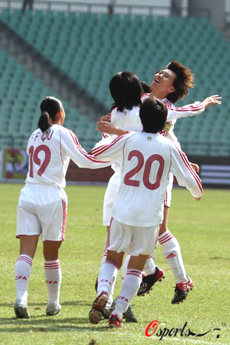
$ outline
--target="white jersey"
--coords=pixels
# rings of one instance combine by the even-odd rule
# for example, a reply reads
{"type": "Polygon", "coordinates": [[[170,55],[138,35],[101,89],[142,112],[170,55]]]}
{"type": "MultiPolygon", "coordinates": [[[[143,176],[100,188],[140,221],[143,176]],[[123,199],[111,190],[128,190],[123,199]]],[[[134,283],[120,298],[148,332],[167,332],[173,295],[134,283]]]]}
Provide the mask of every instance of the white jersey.
{"type": "Polygon", "coordinates": [[[186,187],[194,197],[201,197],[203,193],[202,186],[202,182],[191,166],[185,154],[178,149],[176,145],[166,138],[159,134],[154,134],[143,132],[138,133],[132,133],[118,137],[110,144],[93,149],[93,154],[101,160],[105,159],[110,160],[122,157],[123,165],[120,188],[112,210],[112,217],[118,221],[128,225],[145,227],[154,226],[162,223],[163,217],[163,203],[165,196],[167,186],[169,182],[169,173],[172,172],[177,179],[179,185],[186,187]]]}
{"type": "Polygon", "coordinates": [[[27,146],[27,152],[29,156],[29,168],[26,180],[26,183],[31,184],[42,184],[53,185],[62,188],[64,188],[66,184],[65,177],[70,160],[73,160],[79,167],[95,169],[108,166],[110,164],[104,162],[100,162],[91,155],[88,154],[81,146],[76,135],[73,132],[62,126],[54,124],[44,133],[39,129],[34,131],[29,139],[27,146]]]}

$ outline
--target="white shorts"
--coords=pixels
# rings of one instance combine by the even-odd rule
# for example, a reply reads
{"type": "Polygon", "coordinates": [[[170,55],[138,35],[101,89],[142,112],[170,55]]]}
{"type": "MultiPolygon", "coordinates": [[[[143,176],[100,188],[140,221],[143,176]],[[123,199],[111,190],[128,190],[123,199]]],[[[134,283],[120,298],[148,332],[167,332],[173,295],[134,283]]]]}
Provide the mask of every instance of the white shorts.
{"type": "Polygon", "coordinates": [[[169,176],[169,182],[167,186],[165,199],[164,200],[164,206],[168,207],[169,209],[171,205],[172,193],[173,185],[174,177],[172,173],[170,173],[169,176]]]}
{"type": "Polygon", "coordinates": [[[119,190],[121,181],[121,177],[120,173],[116,173],[116,171],[111,177],[108,183],[104,198],[103,209],[103,224],[104,226],[108,226],[110,225],[112,209],[114,202],[119,190]]]}
{"type": "Polygon", "coordinates": [[[130,226],[119,222],[112,217],[108,239],[108,246],[107,250],[115,251],[119,253],[124,252],[129,254],[133,256],[137,256],[141,254],[144,255],[149,255],[154,257],[154,254],[158,238],[159,230],[159,226],[146,227],[142,227],[130,226]]]}
{"type": "Polygon", "coordinates": [[[34,235],[41,235],[42,241],[48,240],[53,241],[63,241],[65,237],[66,222],[67,214],[67,196],[64,190],[54,186],[35,185],[27,184],[21,191],[17,209],[17,231],[16,235],[17,239],[21,235],[25,235],[29,236],[34,235]]]}

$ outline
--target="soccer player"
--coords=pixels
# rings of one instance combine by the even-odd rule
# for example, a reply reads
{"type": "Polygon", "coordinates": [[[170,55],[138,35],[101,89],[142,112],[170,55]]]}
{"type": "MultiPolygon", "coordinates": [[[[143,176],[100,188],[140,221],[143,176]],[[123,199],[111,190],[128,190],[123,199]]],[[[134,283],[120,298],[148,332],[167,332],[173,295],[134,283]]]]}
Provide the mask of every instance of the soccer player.
{"type": "MultiPolygon", "coordinates": [[[[139,112],[143,90],[139,79],[135,74],[127,71],[123,71],[115,75],[110,81],[109,87],[111,95],[114,101],[112,114],[113,124],[129,130],[138,131],[138,132],[142,130],[142,125],[140,121],[139,112]]],[[[118,159],[112,166],[114,173],[110,179],[105,193],[103,209],[103,223],[107,228],[107,234],[109,231],[109,227],[111,219],[111,213],[115,196],[120,185],[121,177],[121,163],[118,159]]],[[[107,305],[103,313],[104,318],[108,318],[110,314],[113,301],[113,294],[115,283],[115,279],[113,284],[112,284],[107,305]]],[[[126,312],[123,314],[127,322],[138,322],[130,305],[126,312]]],[[[151,261],[151,270],[149,273],[147,267],[145,267],[146,274],[153,272],[153,263],[155,268],[156,274],[158,274],[159,278],[163,276],[164,272],[160,269],[151,261]]],[[[109,142],[111,141],[111,135],[109,138],[104,133],[102,143],[109,142]]],[[[102,261],[104,264],[107,254],[107,248],[105,247],[104,255],[102,261]]],[[[101,145],[100,141],[97,145],[101,145]]]]}
{"type": "Polygon", "coordinates": [[[59,300],[60,290],[62,275],[59,257],[59,250],[65,237],[67,210],[67,196],[64,190],[66,185],[65,176],[71,158],[79,167],[90,168],[97,168],[104,167],[109,164],[97,161],[93,156],[88,154],[81,146],[76,135],[71,131],[63,127],[65,116],[63,105],[59,100],[53,97],[47,97],[40,103],[41,115],[38,122],[38,129],[34,131],[28,141],[27,150],[29,157],[29,167],[25,185],[20,194],[17,212],[17,236],[20,240],[20,254],[17,259],[15,267],[16,295],[15,313],[18,318],[30,318],[27,305],[27,293],[33,258],[35,254],[39,236],[40,235],[43,242],[43,251],[45,262],[45,278],[48,290],[48,303],[46,311],[46,315],[50,316],[58,313],[62,309],[59,300]]]}
{"type": "Polygon", "coordinates": [[[101,267],[98,279],[98,295],[93,304],[89,316],[90,322],[96,325],[100,322],[108,297],[112,282],[122,264],[124,253],[130,253],[130,258],[126,275],[122,283],[121,289],[114,310],[110,316],[109,321],[109,327],[122,327],[122,317],[133,297],[137,294],[142,278],[142,271],[149,255],[154,256],[154,249],[157,243],[159,227],[163,220],[163,212],[164,200],[170,172],[177,177],[179,185],[186,187],[198,201],[203,193],[201,181],[189,162],[185,154],[170,140],[159,134],[163,130],[167,116],[167,109],[163,102],[156,99],[147,99],[140,107],[140,116],[144,131],[132,133],[118,137],[110,144],[99,146],[93,150],[93,154],[100,159],[114,160],[120,157],[123,163],[121,178],[121,184],[113,206],[111,224],[108,239],[108,250],[106,262],[101,267]]]}
{"type": "MultiPolygon", "coordinates": [[[[192,116],[200,114],[207,108],[215,104],[221,104],[221,98],[217,95],[211,96],[207,98],[202,102],[198,102],[182,107],[176,108],[173,103],[180,99],[184,98],[188,93],[189,88],[193,87],[193,76],[190,70],[176,61],[173,61],[164,68],[155,73],[150,89],[151,93],[143,94],[142,100],[151,97],[156,97],[163,100],[168,109],[167,121],[164,129],[161,134],[169,138],[180,148],[180,145],[173,131],[177,119],[188,116],[192,116]]],[[[169,209],[171,205],[171,193],[173,182],[173,175],[171,174],[169,183],[166,194],[164,212],[164,219],[160,229],[159,242],[163,248],[163,253],[174,275],[176,282],[175,293],[171,303],[174,304],[181,302],[185,299],[189,291],[193,286],[192,280],[188,278],[184,266],[179,243],[173,235],[168,229],[168,225],[169,209]]],[[[155,282],[162,278],[155,266],[153,261],[149,258],[148,263],[148,271],[146,277],[144,277],[138,295],[143,295],[150,290],[155,282]]],[[[112,134],[121,135],[130,128],[123,127],[119,117],[114,116],[112,111],[111,118],[111,123],[104,121],[99,121],[97,125],[98,130],[112,134]]],[[[118,186],[112,190],[115,197],[118,186]]],[[[198,171],[198,166],[193,164],[194,169],[198,171]]],[[[125,268],[129,259],[127,258],[124,265],[125,268]]]]}

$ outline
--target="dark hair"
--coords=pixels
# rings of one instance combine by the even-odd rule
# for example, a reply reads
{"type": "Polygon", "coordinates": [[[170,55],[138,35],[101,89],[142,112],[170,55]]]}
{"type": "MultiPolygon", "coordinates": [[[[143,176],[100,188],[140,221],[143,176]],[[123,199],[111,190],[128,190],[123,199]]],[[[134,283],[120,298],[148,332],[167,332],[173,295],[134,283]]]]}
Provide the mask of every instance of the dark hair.
{"type": "Polygon", "coordinates": [[[164,68],[170,70],[174,72],[176,75],[173,85],[175,89],[175,92],[170,93],[167,97],[168,100],[173,103],[180,99],[183,99],[188,93],[189,88],[193,88],[194,86],[194,77],[190,69],[184,66],[178,62],[176,61],[172,61],[164,68]]]}
{"type": "Polygon", "coordinates": [[[151,87],[147,82],[143,81],[141,81],[141,85],[143,89],[144,93],[150,93],[151,91],[151,87]]]}
{"type": "Polygon", "coordinates": [[[140,80],[138,78],[134,73],[123,71],[115,75],[110,81],[109,86],[111,95],[115,102],[113,106],[117,107],[119,111],[123,111],[125,108],[131,110],[135,106],[141,105],[141,96],[143,93],[143,91],[140,80]]]}
{"type": "Polygon", "coordinates": [[[38,127],[44,132],[51,126],[56,115],[59,110],[63,109],[62,102],[57,99],[53,97],[46,97],[41,103],[40,105],[41,115],[38,122],[38,127]]]}
{"type": "Polygon", "coordinates": [[[165,124],[167,117],[167,109],[164,103],[159,100],[160,99],[154,98],[147,98],[143,103],[140,108],[140,118],[143,126],[143,130],[144,132],[155,133],[162,131],[165,125],[165,124]]]}

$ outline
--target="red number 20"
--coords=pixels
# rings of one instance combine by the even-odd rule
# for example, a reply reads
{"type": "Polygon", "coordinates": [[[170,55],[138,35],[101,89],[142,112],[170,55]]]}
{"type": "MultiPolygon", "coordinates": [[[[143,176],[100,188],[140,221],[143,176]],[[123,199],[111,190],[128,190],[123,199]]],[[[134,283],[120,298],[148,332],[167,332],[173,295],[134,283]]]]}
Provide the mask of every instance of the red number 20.
{"type": "MultiPolygon", "coordinates": [[[[150,156],[147,160],[145,164],[143,176],[143,182],[146,188],[153,190],[159,188],[164,168],[164,161],[163,157],[157,154],[155,154],[150,156]],[[152,164],[154,161],[158,161],[159,163],[156,180],[155,183],[151,183],[149,179],[152,164]]],[[[136,166],[130,171],[126,174],[124,178],[124,182],[125,184],[130,186],[139,187],[140,183],[140,181],[132,179],[131,178],[141,170],[144,164],[144,158],[143,154],[139,151],[138,150],[134,150],[129,153],[128,160],[130,160],[134,157],[137,157],[138,161],[136,166]]]]}
{"type": "Polygon", "coordinates": [[[48,146],[44,145],[39,145],[34,151],[34,147],[32,146],[29,148],[30,164],[29,176],[33,178],[33,163],[40,166],[39,171],[38,169],[37,173],[40,177],[44,172],[48,165],[51,159],[51,152],[48,146]],[[41,163],[41,160],[38,155],[42,150],[45,154],[44,160],[41,163]]]}

